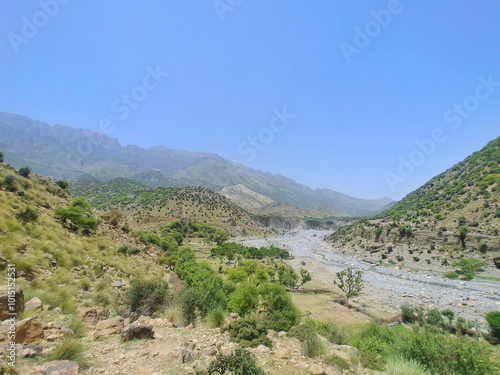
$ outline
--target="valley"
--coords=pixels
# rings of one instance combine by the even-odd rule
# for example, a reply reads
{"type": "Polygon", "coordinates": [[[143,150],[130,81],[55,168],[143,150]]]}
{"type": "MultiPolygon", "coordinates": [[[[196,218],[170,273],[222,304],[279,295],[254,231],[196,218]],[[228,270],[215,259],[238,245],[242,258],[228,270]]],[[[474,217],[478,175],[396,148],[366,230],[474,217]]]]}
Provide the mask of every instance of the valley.
{"type": "MultiPolygon", "coordinates": [[[[352,267],[363,271],[364,289],[358,298],[357,305],[366,305],[366,309],[381,318],[393,318],[400,313],[399,307],[403,305],[420,306],[428,309],[437,308],[441,310],[449,309],[468,320],[476,320],[481,321],[483,316],[489,311],[500,309],[500,282],[474,279],[469,281],[457,280],[451,280],[443,277],[440,273],[399,267],[375,265],[358,259],[354,256],[341,254],[332,249],[331,244],[323,238],[331,232],[325,231],[306,230],[286,234],[282,236],[263,239],[241,239],[240,243],[249,246],[266,246],[273,245],[288,250],[296,259],[285,261],[296,269],[306,268],[312,275],[319,287],[335,290],[333,283],[334,273],[348,267],[352,267]],[[302,261],[307,262],[305,266],[300,265],[302,261]]],[[[498,269],[494,274],[500,276],[498,269]]]]}

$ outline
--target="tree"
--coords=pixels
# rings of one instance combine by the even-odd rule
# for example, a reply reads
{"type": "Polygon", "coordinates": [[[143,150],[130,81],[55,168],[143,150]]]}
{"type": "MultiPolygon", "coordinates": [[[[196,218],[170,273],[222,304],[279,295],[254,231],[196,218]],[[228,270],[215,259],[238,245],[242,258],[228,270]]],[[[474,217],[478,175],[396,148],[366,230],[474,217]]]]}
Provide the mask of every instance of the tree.
{"type": "Polygon", "coordinates": [[[4,161],[4,155],[1,151],[0,153],[0,163],[3,163],[4,161]]]}
{"type": "Polygon", "coordinates": [[[303,269],[300,270],[301,280],[301,285],[303,285],[307,282],[312,280],[312,278],[310,274],[307,270],[303,269]]]}
{"type": "Polygon", "coordinates": [[[336,273],[337,279],[338,280],[334,280],[334,284],[340,288],[345,295],[346,299],[346,306],[349,306],[348,302],[350,298],[358,296],[362,289],[363,285],[362,276],[363,272],[358,270],[354,272],[352,268],[350,267],[336,273]]]}
{"type": "Polygon", "coordinates": [[[490,327],[491,332],[492,336],[498,339],[500,339],[500,311],[495,311],[491,312],[486,315],[486,319],[490,327]]]}
{"type": "Polygon", "coordinates": [[[280,266],[278,270],[278,277],[279,283],[286,287],[293,288],[295,288],[297,284],[298,278],[298,276],[293,269],[293,268],[282,266],[280,266]]]}
{"type": "Polygon", "coordinates": [[[7,190],[13,192],[17,190],[16,185],[16,178],[12,175],[6,175],[4,179],[3,184],[7,190]]]}
{"type": "Polygon", "coordinates": [[[466,280],[470,280],[474,278],[475,274],[486,264],[479,259],[473,258],[464,258],[451,264],[452,267],[458,267],[459,269],[458,273],[462,275],[461,277],[466,280]]]}
{"type": "Polygon", "coordinates": [[[19,169],[18,174],[23,177],[28,178],[31,173],[31,171],[30,167],[26,166],[19,169]]]}
{"type": "Polygon", "coordinates": [[[468,230],[467,227],[463,226],[460,226],[459,231],[459,238],[463,248],[465,248],[465,241],[467,234],[468,230]]]}
{"type": "Polygon", "coordinates": [[[62,180],[58,180],[57,182],[56,180],[56,185],[60,187],[61,189],[66,190],[69,186],[69,185],[68,181],[62,180]]]}
{"type": "Polygon", "coordinates": [[[31,222],[36,221],[39,215],[38,216],[38,211],[29,207],[24,208],[26,209],[20,211],[15,214],[16,219],[17,219],[22,222],[23,225],[25,225],[29,222],[31,222]]]}

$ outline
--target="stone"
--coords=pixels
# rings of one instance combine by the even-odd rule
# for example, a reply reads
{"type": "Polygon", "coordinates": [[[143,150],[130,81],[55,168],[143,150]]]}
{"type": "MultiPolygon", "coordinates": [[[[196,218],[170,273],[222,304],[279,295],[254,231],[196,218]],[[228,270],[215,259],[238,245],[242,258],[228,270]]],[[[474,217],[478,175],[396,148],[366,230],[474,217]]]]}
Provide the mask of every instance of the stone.
{"type": "Polygon", "coordinates": [[[181,362],[182,363],[192,363],[194,360],[190,351],[186,349],[183,349],[180,356],[181,362]]]}
{"type": "Polygon", "coordinates": [[[202,355],[207,356],[212,356],[217,354],[217,350],[212,348],[211,349],[203,350],[201,353],[202,355]]]}
{"type": "Polygon", "coordinates": [[[44,364],[42,368],[43,374],[48,375],[78,375],[79,366],[76,362],[65,360],[59,361],[54,361],[44,364]]]}
{"type": "Polygon", "coordinates": [[[9,290],[7,285],[0,285],[0,320],[4,320],[9,317],[8,313],[21,313],[24,309],[24,294],[22,289],[20,286],[16,286],[14,296],[15,300],[13,306],[10,306],[8,301],[9,293],[8,295],[9,290]],[[8,308],[12,307],[12,311],[8,308]]]}
{"type": "Polygon", "coordinates": [[[104,336],[115,334],[119,334],[124,325],[124,319],[120,316],[116,316],[116,317],[98,322],[96,326],[96,330],[94,333],[94,340],[104,336]]]}
{"type": "Polygon", "coordinates": [[[269,340],[277,339],[279,336],[277,332],[273,330],[268,330],[266,336],[269,340]]]}
{"type": "Polygon", "coordinates": [[[43,305],[41,301],[38,297],[34,297],[27,302],[25,304],[25,310],[37,310],[42,311],[43,309],[43,305]]]}
{"type": "Polygon", "coordinates": [[[343,375],[344,373],[344,371],[338,367],[336,366],[330,366],[325,369],[325,375],[343,375]]]}
{"type": "Polygon", "coordinates": [[[86,308],[79,308],[77,311],[77,316],[81,318],[91,326],[95,326],[99,322],[108,319],[110,314],[110,310],[105,308],[99,307],[88,307],[86,308]]]}
{"type": "Polygon", "coordinates": [[[282,338],[286,336],[287,334],[287,332],[283,331],[282,331],[278,332],[279,339],[280,338],[282,338]]]}
{"type": "Polygon", "coordinates": [[[317,364],[312,364],[309,369],[309,372],[313,375],[324,375],[325,373],[325,369],[319,365],[317,364]]]}
{"type": "Polygon", "coordinates": [[[137,325],[130,325],[125,327],[121,329],[121,337],[123,341],[128,341],[134,339],[141,339],[154,338],[154,333],[153,326],[149,324],[139,324],[137,325]]]}
{"type": "Polygon", "coordinates": [[[114,286],[114,287],[119,288],[121,288],[123,285],[122,281],[115,281],[114,286]]]}
{"type": "Polygon", "coordinates": [[[18,356],[24,358],[30,358],[34,357],[39,354],[35,350],[27,348],[28,349],[23,349],[22,351],[18,352],[18,356]]]}
{"type": "Polygon", "coordinates": [[[37,344],[44,336],[41,318],[37,316],[38,317],[30,317],[22,320],[16,323],[16,336],[15,340],[17,343],[30,344],[37,344]]]}
{"type": "Polygon", "coordinates": [[[291,354],[290,350],[286,348],[281,348],[283,349],[278,349],[275,353],[276,357],[278,358],[285,359],[289,359],[291,358],[291,354]]]}

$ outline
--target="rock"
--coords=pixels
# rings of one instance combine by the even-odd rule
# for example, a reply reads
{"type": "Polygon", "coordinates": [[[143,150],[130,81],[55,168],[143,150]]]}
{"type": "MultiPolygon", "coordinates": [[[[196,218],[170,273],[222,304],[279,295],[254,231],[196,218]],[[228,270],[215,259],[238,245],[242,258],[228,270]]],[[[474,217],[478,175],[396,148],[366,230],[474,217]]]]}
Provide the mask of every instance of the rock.
{"type": "Polygon", "coordinates": [[[24,358],[30,358],[34,357],[39,354],[35,350],[27,348],[28,349],[23,349],[22,351],[18,352],[18,356],[24,358]]]}
{"type": "Polygon", "coordinates": [[[285,359],[289,359],[291,358],[291,354],[290,350],[286,348],[283,348],[276,351],[275,354],[277,358],[285,359]]]}
{"type": "Polygon", "coordinates": [[[266,336],[269,340],[277,339],[279,337],[277,332],[273,330],[268,330],[266,336]]]}
{"type": "Polygon", "coordinates": [[[330,351],[330,355],[334,355],[339,357],[344,360],[349,362],[351,357],[355,357],[360,355],[358,349],[350,346],[344,345],[336,345],[332,344],[331,347],[330,351]]]}
{"type": "Polygon", "coordinates": [[[190,351],[186,349],[182,350],[180,357],[182,363],[192,363],[194,360],[190,351]]]}
{"type": "Polygon", "coordinates": [[[153,338],[154,336],[153,326],[149,324],[139,324],[137,325],[130,325],[125,327],[121,329],[121,337],[123,341],[128,341],[134,339],[142,339],[153,338]]]}
{"type": "Polygon", "coordinates": [[[54,361],[46,363],[42,368],[43,374],[50,375],[78,375],[79,366],[76,362],[65,360],[60,361],[54,361]]]}
{"type": "Polygon", "coordinates": [[[336,366],[330,366],[325,369],[325,375],[343,375],[344,373],[344,371],[338,367],[336,366]]]}
{"type": "Polygon", "coordinates": [[[278,332],[279,339],[280,338],[282,338],[286,336],[287,334],[287,332],[283,331],[282,331],[278,332]]]}
{"type": "Polygon", "coordinates": [[[322,367],[316,364],[312,364],[309,369],[309,372],[313,375],[324,375],[325,373],[325,369],[322,367]]]}
{"type": "Polygon", "coordinates": [[[202,355],[207,356],[212,356],[217,354],[217,350],[212,348],[211,349],[203,350],[201,353],[202,355]]]}
{"type": "Polygon", "coordinates": [[[122,281],[115,281],[114,286],[114,287],[119,288],[121,288],[123,285],[122,281]]]}
{"type": "Polygon", "coordinates": [[[226,325],[228,325],[240,319],[240,316],[236,313],[230,313],[226,319],[225,324],[226,325]]]}
{"type": "Polygon", "coordinates": [[[119,334],[124,325],[124,319],[120,316],[116,316],[116,317],[98,322],[96,326],[96,330],[94,333],[94,339],[97,339],[103,336],[114,334],[119,334]]]}
{"type": "Polygon", "coordinates": [[[43,305],[41,301],[38,297],[34,297],[27,302],[25,304],[25,310],[38,310],[42,311],[43,309],[43,305]]]}
{"type": "Polygon", "coordinates": [[[110,313],[109,309],[104,308],[100,307],[92,307],[88,308],[79,308],[77,311],[77,316],[81,318],[90,325],[94,326],[100,321],[105,320],[109,318],[110,313]]]}
{"type": "Polygon", "coordinates": [[[141,315],[133,324],[150,324],[151,318],[152,317],[146,316],[141,315]]]}
{"type": "Polygon", "coordinates": [[[44,336],[42,325],[41,317],[30,317],[20,321],[16,323],[16,337],[15,339],[17,343],[30,344],[37,344],[44,336]]]}
{"type": "Polygon", "coordinates": [[[3,284],[0,288],[0,320],[4,320],[9,317],[8,313],[18,313],[24,311],[24,294],[22,288],[16,285],[15,292],[15,301],[13,306],[11,306],[9,306],[8,297],[9,297],[8,292],[8,286],[3,284]],[[12,310],[9,310],[10,307],[12,307],[12,310]]]}

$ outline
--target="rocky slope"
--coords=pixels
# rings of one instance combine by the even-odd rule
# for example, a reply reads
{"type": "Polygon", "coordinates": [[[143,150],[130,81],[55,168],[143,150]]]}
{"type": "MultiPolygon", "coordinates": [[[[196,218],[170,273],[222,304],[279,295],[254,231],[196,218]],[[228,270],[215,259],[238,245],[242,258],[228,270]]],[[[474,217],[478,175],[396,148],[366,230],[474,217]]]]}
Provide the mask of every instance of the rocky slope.
{"type": "Polygon", "coordinates": [[[0,112],[0,148],[6,155],[12,165],[19,167],[30,165],[35,172],[43,175],[73,177],[88,173],[102,182],[119,177],[132,178],[150,186],[201,186],[216,191],[239,184],[274,201],[306,209],[314,209],[328,215],[343,216],[353,216],[374,215],[392,201],[387,198],[372,200],[359,199],[327,189],[311,189],[279,174],[274,175],[249,168],[227,160],[215,154],[190,152],[168,149],[162,146],[146,149],[131,145],[122,147],[116,139],[112,139],[98,132],[59,125],[52,126],[26,117],[0,112]]]}
{"type": "Polygon", "coordinates": [[[371,219],[365,219],[348,226],[341,228],[329,236],[337,251],[346,251],[374,263],[383,262],[409,266],[421,269],[446,270],[446,266],[463,257],[475,257],[485,261],[491,274],[500,277],[495,270],[492,259],[500,255],[500,138],[497,138],[480,150],[431,180],[420,188],[411,193],[395,206],[371,219]]]}

